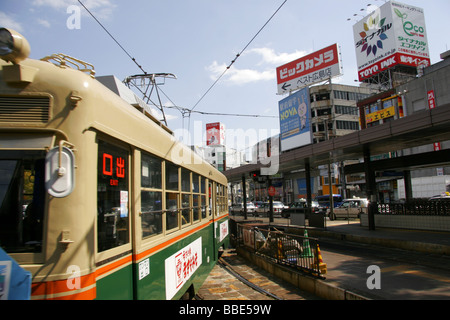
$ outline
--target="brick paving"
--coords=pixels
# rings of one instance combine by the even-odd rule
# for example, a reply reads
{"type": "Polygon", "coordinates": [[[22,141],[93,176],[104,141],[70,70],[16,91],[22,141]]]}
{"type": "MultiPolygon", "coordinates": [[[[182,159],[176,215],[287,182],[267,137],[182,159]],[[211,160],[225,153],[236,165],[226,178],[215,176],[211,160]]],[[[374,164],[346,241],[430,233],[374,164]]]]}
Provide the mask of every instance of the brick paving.
{"type": "MultiPolygon", "coordinates": [[[[269,273],[256,266],[250,265],[247,261],[240,257],[232,250],[227,250],[222,257],[236,272],[246,279],[267,291],[285,300],[318,300],[319,298],[301,290],[290,284],[274,277],[269,273]]],[[[272,297],[258,292],[246,285],[232,275],[217,263],[199,291],[198,295],[205,300],[274,300],[272,297]]]]}

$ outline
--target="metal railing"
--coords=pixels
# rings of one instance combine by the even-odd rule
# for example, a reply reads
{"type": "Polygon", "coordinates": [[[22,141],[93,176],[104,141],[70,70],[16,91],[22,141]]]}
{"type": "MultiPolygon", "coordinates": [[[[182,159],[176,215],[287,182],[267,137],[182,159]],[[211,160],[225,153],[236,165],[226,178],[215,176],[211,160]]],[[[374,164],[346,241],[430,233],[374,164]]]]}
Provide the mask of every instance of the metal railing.
{"type": "Polygon", "coordinates": [[[446,216],[450,215],[450,201],[439,201],[421,200],[417,199],[403,203],[389,203],[385,204],[381,203],[378,204],[378,214],[409,215],[418,215],[441,216],[446,216]]]}
{"type": "Polygon", "coordinates": [[[326,266],[321,260],[319,244],[317,238],[308,237],[306,233],[305,236],[287,234],[272,227],[268,230],[259,228],[248,224],[237,224],[237,245],[246,247],[254,251],[255,253],[273,261],[279,264],[294,268],[299,271],[307,273],[323,279],[326,272],[326,266]]]}

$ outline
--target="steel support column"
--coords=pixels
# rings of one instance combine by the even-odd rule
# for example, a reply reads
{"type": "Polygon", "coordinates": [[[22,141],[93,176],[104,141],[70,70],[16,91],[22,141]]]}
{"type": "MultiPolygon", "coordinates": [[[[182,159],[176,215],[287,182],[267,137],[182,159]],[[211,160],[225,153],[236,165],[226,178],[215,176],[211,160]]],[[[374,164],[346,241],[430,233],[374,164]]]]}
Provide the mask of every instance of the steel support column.
{"type": "Polygon", "coordinates": [[[376,212],[378,207],[377,203],[376,188],[375,172],[371,168],[370,154],[370,150],[366,147],[364,150],[364,165],[365,171],[366,189],[367,197],[369,200],[368,214],[369,230],[375,230],[375,221],[374,216],[376,212]]]}

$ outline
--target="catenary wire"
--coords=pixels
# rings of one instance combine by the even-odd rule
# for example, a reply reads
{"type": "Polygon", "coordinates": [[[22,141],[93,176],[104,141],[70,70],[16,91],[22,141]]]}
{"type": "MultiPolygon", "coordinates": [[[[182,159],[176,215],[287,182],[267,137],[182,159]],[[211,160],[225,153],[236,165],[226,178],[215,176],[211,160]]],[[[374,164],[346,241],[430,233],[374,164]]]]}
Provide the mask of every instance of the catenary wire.
{"type": "Polygon", "coordinates": [[[236,56],[226,68],[223,72],[201,97],[197,102],[191,109],[192,112],[198,105],[220,80],[231,67],[250,45],[262,31],[274,17],[281,9],[285,4],[288,0],[285,0],[272,15],[260,29],[247,44],[236,56]]]}
{"type": "MultiPolygon", "coordinates": [[[[212,89],[245,51],[256,38],[263,30],[274,17],[281,9],[285,4],[288,0],[285,0],[272,15],[253,37],[240,52],[236,56],[227,67],[221,75],[211,86],[203,95],[194,106],[192,109],[183,108],[178,106],[169,98],[165,92],[161,91],[164,95],[174,106],[165,108],[175,108],[183,115],[183,119],[187,115],[189,118],[191,113],[196,113],[204,115],[227,116],[243,117],[266,118],[277,118],[277,116],[265,116],[261,115],[241,114],[237,114],[215,113],[200,111],[193,111],[203,99],[212,89]]],[[[148,74],[143,68],[136,60],[120,43],[82,2],[81,0],[77,0],[80,4],[91,16],[102,28],[112,39],[139,68],[144,74],[148,74]]],[[[183,125],[184,128],[184,122],[183,125]]]]}
{"type": "Polygon", "coordinates": [[[81,1],[82,0],[78,0],[78,1],[84,8],[93,18],[104,30],[116,43],[127,55],[138,67],[138,68],[146,74],[148,74],[147,73],[139,63],[137,63],[136,59],[129,54],[128,52],[115,38],[103,25],[95,16],[81,1]]]}

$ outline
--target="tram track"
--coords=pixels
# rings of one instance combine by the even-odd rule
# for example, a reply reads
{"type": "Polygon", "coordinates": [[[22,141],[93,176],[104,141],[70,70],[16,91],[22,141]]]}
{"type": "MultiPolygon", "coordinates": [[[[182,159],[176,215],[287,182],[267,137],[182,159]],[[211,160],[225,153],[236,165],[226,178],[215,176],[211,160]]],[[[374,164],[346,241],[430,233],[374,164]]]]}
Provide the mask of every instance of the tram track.
{"type": "Polygon", "coordinates": [[[234,250],[230,249],[225,251],[219,259],[207,279],[194,298],[196,300],[271,300],[275,301],[284,300],[317,300],[318,297],[310,293],[300,289],[274,276],[270,273],[250,263],[246,260],[238,256],[234,250]]]}
{"type": "MultiPolygon", "coordinates": [[[[276,300],[284,300],[284,299],[266,290],[247,279],[237,271],[236,272],[235,268],[222,257],[218,259],[217,264],[218,267],[223,270],[230,275],[235,279],[244,285],[248,287],[258,293],[266,296],[271,299],[276,300]]],[[[194,300],[205,300],[202,294],[199,293],[194,296],[194,300]]]]}
{"type": "Polygon", "coordinates": [[[252,289],[271,298],[275,300],[284,300],[284,299],[264,289],[248,280],[240,274],[227,262],[223,258],[219,258],[218,263],[221,267],[237,279],[252,289]]]}

